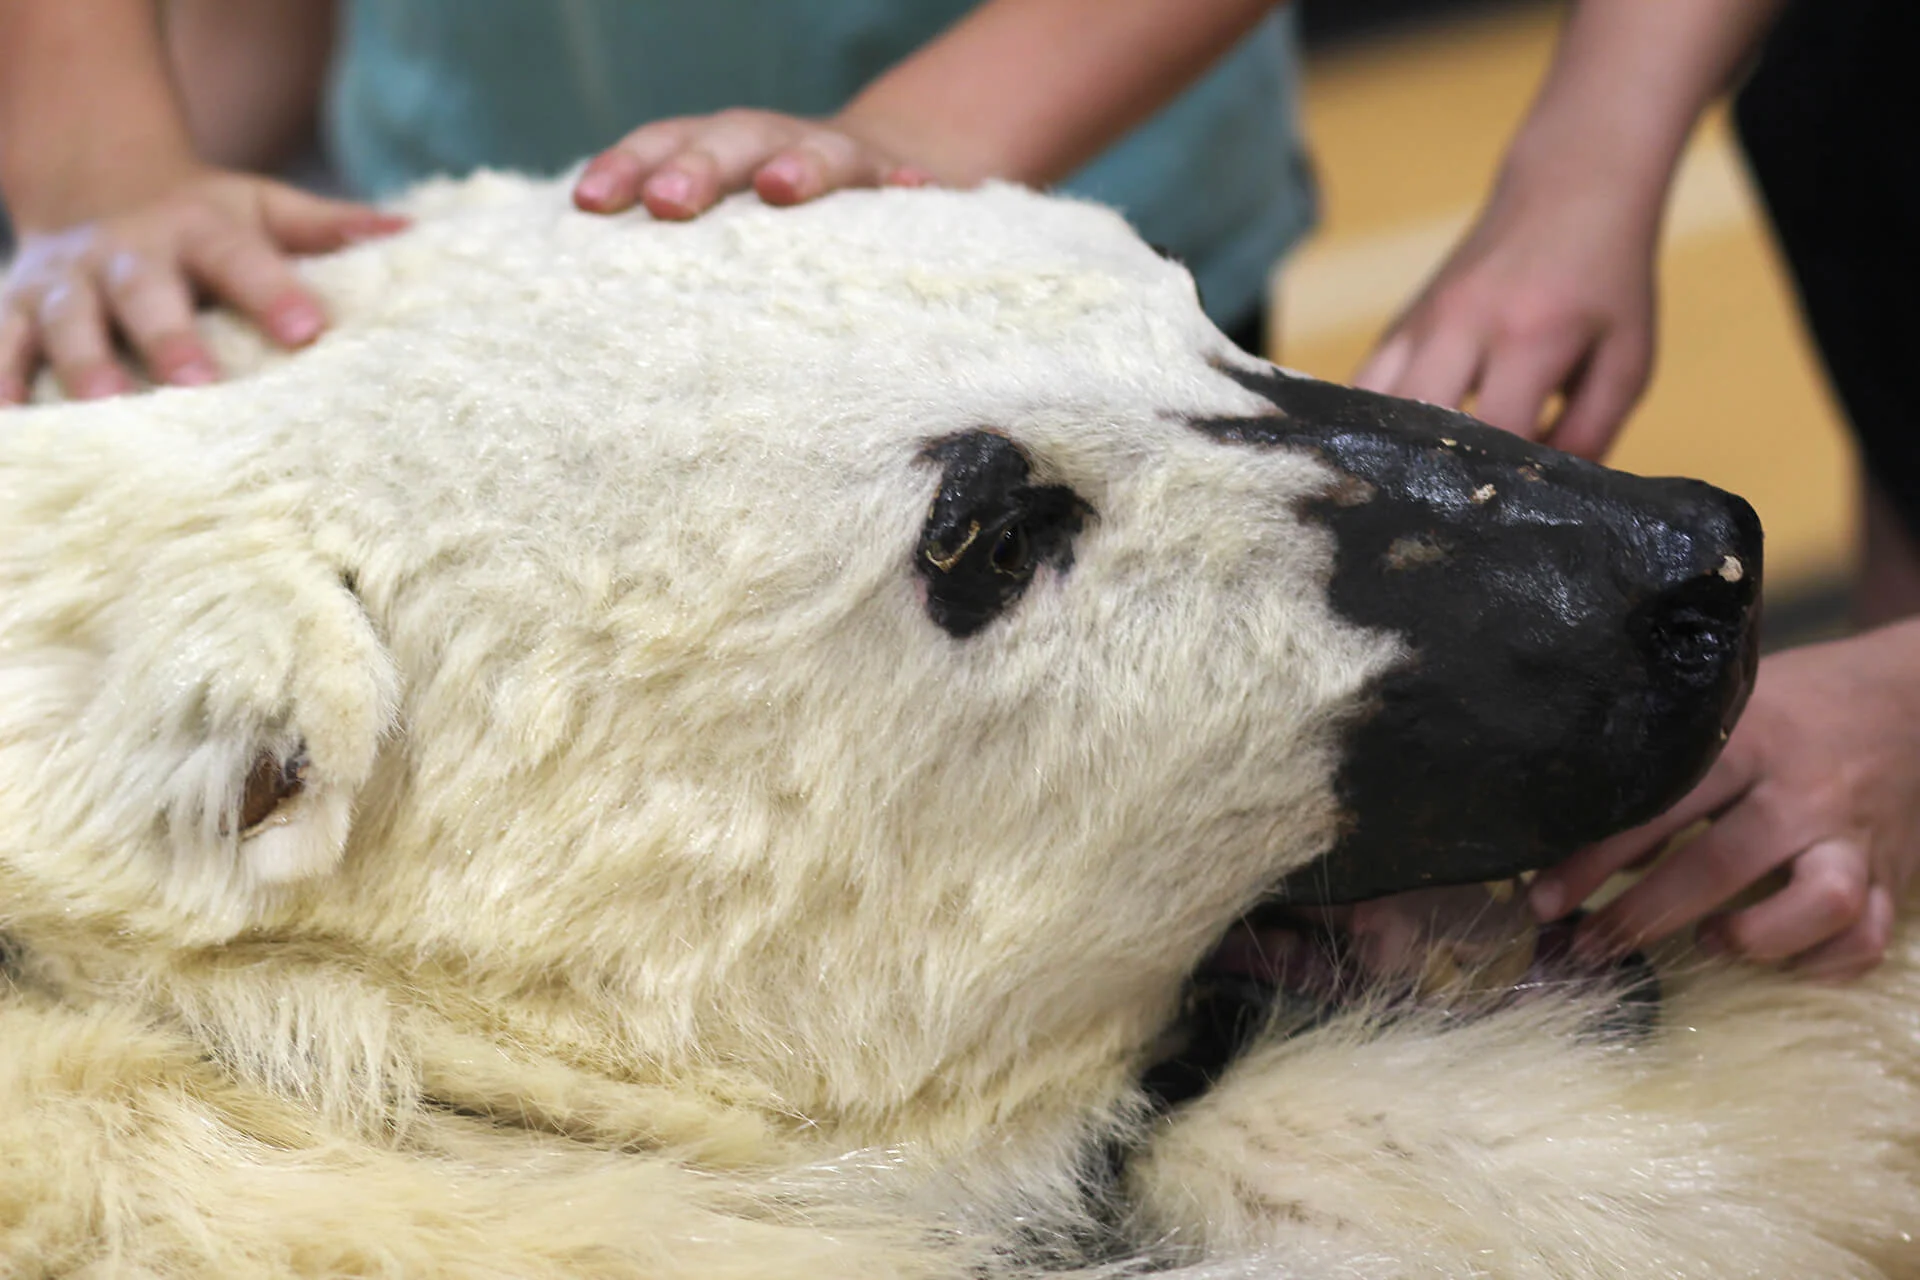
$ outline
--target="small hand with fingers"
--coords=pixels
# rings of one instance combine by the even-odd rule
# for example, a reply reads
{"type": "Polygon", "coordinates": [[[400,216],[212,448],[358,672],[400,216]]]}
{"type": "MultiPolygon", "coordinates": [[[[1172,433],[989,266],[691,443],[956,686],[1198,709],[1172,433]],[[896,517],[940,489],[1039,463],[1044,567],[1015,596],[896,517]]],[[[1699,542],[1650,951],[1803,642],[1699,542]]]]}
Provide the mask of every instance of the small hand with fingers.
{"type": "Polygon", "coordinates": [[[196,169],[153,198],[127,209],[58,228],[23,230],[17,254],[0,283],[0,404],[23,401],[36,368],[50,365],[67,396],[93,398],[128,391],[135,382],[115,352],[116,335],[127,343],[153,380],[179,386],[214,381],[219,370],[192,325],[196,295],[233,306],[282,346],[299,346],[317,337],[327,321],[319,300],[298,280],[287,255],[328,251],[405,226],[405,220],[367,206],[323,198],[268,180],[212,169],[196,169]]]}
{"type": "Polygon", "coordinates": [[[1450,407],[1466,407],[1489,424],[1591,459],[1604,454],[1649,379],[1654,348],[1653,219],[1626,212],[1609,198],[1582,199],[1565,192],[1535,193],[1503,187],[1426,287],[1389,330],[1354,380],[1363,388],[1450,407]]]}
{"type": "Polygon", "coordinates": [[[1663,817],[1582,851],[1534,880],[1529,901],[1542,920],[1558,919],[1579,905],[1615,873],[1654,860],[1673,837],[1704,821],[1704,829],[1653,865],[1645,877],[1583,922],[1575,945],[1592,957],[1626,952],[1696,924],[1702,945],[1748,960],[1777,963],[1833,980],[1857,976],[1880,962],[1890,942],[1895,914],[1920,856],[1920,623],[1910,621],[1846,640],[1781,653],[1763,662],[1753,698],[1721,757],[1699,786],[1663,817]],[[1758,900],[1734,908],[1730,900],[1757,891],[1758,900]]]}
{"type": "Polygon", "coordinates": [[[889,185],[916,186],[932,182],[931,175],[897,159],[881,147],[858,136],[844,121],[816,121],[761,110],[733,109],[706,116],[666,119],[638,128],[589,162],[575,187],[575,203],[590,212],[617,213],[642,203],[657,218],[679,220],[694,218],[728,194],[751,189],[770,205],[800,204],[840,189],[889,185]]]}

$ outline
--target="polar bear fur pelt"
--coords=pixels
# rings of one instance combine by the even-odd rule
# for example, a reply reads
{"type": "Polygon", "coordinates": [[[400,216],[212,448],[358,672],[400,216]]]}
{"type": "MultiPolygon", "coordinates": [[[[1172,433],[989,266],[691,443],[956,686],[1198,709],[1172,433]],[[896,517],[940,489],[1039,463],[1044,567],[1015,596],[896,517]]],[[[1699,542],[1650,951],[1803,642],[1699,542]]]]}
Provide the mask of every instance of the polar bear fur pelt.
{"type": "Polygon", "coordinates": [[[689,226],[573,213],[561,186],[490,175],[417,194],[414,231],[310,264],[338,323],[313,349],[280,359],[216,322],[229,383],[0,415],[0,1276],[958,1277],[1185,1268],[1189,1278],[1920,1276],[1915,1073],[1920,993],[1910,933],[1878,974],[1840,990],[1678,961],[1650,1036],[1594,1034],[1597,994],[1553,993],[1465,1020],[1368,1004],[1254,1043],[1197,1101],[1157,1113],[1139,1089],[1191,974],[1236,918],[1333,838],[1334,727],[1400,641],[1344,622],[1326,602],[1332,536],[1299,513],[1330,477],[1311,454],[1222,449],[1179,420],[1258,411],[1187,279],[1103,210],[1016,191],[852,193],[788,212],[739,199],[689,226]],[[938,443],[984,431],[1019,445],[1061,536],[992,550],[1020,598],[937,600],[907,566],[936,488],[938,443]]]}

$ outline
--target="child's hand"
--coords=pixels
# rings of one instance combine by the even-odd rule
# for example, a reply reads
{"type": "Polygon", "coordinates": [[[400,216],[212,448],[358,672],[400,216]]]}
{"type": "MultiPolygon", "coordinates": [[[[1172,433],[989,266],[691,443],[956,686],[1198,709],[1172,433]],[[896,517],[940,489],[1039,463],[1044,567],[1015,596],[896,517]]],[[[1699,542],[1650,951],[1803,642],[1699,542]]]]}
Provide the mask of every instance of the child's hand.
{"type": "Polygon", "coordinates": [[[1474,414],[1493,425],[1593,459],[1603,454],[1648,381],[1653,350],[1655,221],[1635,215],[1606,193],[1583,195],[1567,188],[1529,190],[1503,184],[1466,238],[1392,328],[1355,379],[1364,388],[1457,408],[1472,396],[1474,414]],[[1557,393],[1563,402],[1553,422],[1542,422],[1551,399],[1557,393]]]}
{"type": "Polygon", "coordinates": [[[130,390],[134,382],[114,354],[114,334],[122,335],[155,381],[185,386],[212,381],[219,371],[191,323],[196,292],[241,311],[281,346],[298,346],[315,338],[327,322],[319,302],[293,273],[287,255],[335,250],[356,239],[393,232],[406,222],[366,206],[321,198],[273,181],[211,169],[194,171],[156,197],[126,210],[50,230],[23,229],[17,254],[0,285],[0,404],[23,401],[36,367],[50,364],[67,396],[93,399],[130,390]]]}
{"type": "Polygon", "coordinates": [[[1555,919],[1576,907],[1612,874],[1654,856],[1671,836],[1705,818],[1710,825],[1582,925],[1579,942],[1590,955],[1629,950],[1700,921],[1703,943],[1763,963],[1789,960],[1799,969],[1833,978],[1856,976],[1877,965],[1889,943],[1895,910],[1920,856],[1920,621],[1773,656],[1763,663],[1753,698],[1721,757],[1702,783],[1666,816],[1581,852],[1535,879],[1530,901],[1542,919],[1555,919]],[[1727,901],[1775,872],[1786,872],[1785,883],[1753,905],[1726,912],[1727,901]]]}
{"type": "Polygon", "coordinates": [[[642,126],[588,162],[573,193],[580,209],[615,214],[641,202],[657,218],[681,220],[696,217],[725,196],[751,187],[770,205],[795,205],[843,188],[889,185],[924,186],[932,177],[855,135],[843,122],[809,120],[763,111],[736,108],[708,116],[670,119],[642,126]]]}

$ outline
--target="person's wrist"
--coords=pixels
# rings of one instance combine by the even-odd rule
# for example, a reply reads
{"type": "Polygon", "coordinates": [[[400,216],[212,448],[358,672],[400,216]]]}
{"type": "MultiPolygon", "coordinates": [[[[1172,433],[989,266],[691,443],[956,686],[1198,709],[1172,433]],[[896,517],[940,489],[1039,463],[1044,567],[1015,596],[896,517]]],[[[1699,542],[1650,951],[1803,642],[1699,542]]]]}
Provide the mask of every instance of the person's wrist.
{"type": "Polygon", "coordinates": [[[909,132],[882,112],[862,109],[857,100],[823,121],[828,127],[846,136],[890,163],[901,164],[909,162],[907,150],[914,144],[909,132]]]}
{"type": "Polygon", "coordinates": [[[940,138],[900,117],[898,113],[857,98],[824,123],[869,149],[895,168],[911,169],[943,185],[963,185],[981,178],[952,146],[943,146],[940,138]]]}
{"type": "Polygon", "coordinates": [[[187,184],[206,171],[182,132],[174,137],[135,134],[56,157],[40,165],[24,164],[5,176],[4,188],[9,216],[21,236],[51,233],[114,215],[156,199],[187,184]]]}
{"type": "Polygon", "coordinates": [[[1514,140],[1504,159],[1495,185],[1496,201],[1517,209],[1603,209],[1605,223],[1646,239],[1655,233],[1678,155],[1661,146],[1648,146],[1590,123],[1576,126],[1557,118],[1531,121],[1514,140]]]}

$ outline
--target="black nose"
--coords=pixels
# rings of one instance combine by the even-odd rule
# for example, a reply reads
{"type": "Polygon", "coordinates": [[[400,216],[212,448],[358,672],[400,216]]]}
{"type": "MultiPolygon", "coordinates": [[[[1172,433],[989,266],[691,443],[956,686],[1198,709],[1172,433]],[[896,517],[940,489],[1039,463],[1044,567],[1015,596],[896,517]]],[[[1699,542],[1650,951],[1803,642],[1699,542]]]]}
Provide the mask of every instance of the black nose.
{"type": "Polygon", "coordinates": [[[1716,683],[1734,681],[1721,724],[1730,729],[1758,663],[1757,615],[1745,557],[1729,553],[1714,572],[1689,577],[1659,592],[1629,621],[1629,631],[1642,647],[1649,668],[1679,688],[1707,692],[1716,683]]]}
{"type": "Polygon", "coordinates": [[[1625,771],[1605,821],[1610,828],[1629,826],[1655,816],[1687,792],[1711,764],[1742,711],[1756,675],[1760,648],[1762,530],[1757,516],[1745,501],[1695,481],[1644,481],[1646,510],[1665,527],[1661,551],[1645,563],[1655,585],[1629,615],[1625,633],[1638,653],[1644,677],[1612,723],[1611,752],[1639,763],[1625,771]]]}
{"type": "Polygon", "coordinates": [[[1604,525],[1613,524],[1621,558],[1613,572],[1623,580],[1622,600],[1629,605],[1625,631],[1646,669],[1650,685],[1676,704],[1690,700],[1713,702],[1715,728],[1729,728],[1741,708],[1757,667],[1762,531],[1758,517],[1744,500],[1696,480],[1644,478],[1598,472],[1609,505],[1594,511],[1604,525]]]}

